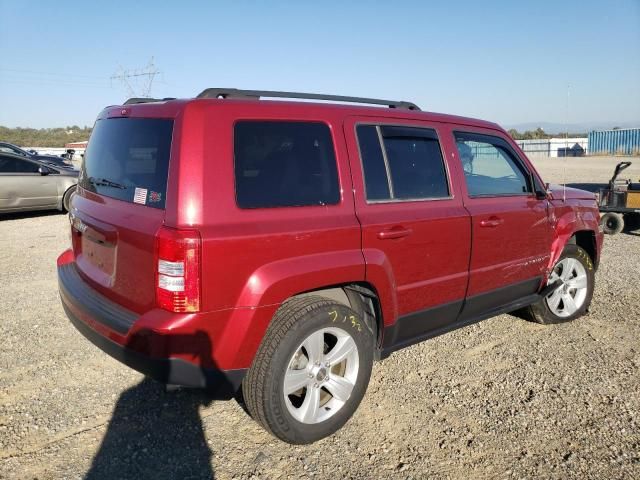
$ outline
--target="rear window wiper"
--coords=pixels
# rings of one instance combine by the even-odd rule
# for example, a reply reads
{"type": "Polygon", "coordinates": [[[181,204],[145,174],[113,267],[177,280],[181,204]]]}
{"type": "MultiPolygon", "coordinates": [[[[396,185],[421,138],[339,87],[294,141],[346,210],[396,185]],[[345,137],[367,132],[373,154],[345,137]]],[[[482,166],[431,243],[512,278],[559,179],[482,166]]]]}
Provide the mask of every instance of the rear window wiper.
{"type": "Polygon", "coordinates": [[[94,185],[104,186],[121,189],[127,189],[128,187],[124,185],[104,178],[88,177],[88,182],[94,185]]]}

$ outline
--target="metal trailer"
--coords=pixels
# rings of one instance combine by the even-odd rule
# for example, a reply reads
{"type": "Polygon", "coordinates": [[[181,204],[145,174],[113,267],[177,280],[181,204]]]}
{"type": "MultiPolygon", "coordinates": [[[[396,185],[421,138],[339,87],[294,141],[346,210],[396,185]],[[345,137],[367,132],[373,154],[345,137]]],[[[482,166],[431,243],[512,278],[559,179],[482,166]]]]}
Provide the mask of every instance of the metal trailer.
{"type": "Polygon", "coordinates": [[[598,198],[599,210],[604,213],[601,218],[601,223],[604,233],[613,235],[622,231],[626,222],[632,227],[636,227],[640,222],[640,183],[635,183],[630,180],[618,180],[617,178],[622,171],[630,166],[631,162],[620,162],[615,168],[613,177],[610,180],[606,188],[601,188],[598,193],[598,198]]]}

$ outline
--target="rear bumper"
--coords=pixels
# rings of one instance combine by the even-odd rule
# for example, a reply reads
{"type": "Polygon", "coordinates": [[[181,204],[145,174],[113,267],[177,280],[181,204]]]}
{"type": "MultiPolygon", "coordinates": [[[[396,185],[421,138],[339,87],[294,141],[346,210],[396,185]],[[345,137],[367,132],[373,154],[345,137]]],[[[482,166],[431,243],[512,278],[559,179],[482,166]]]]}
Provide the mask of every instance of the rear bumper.
{"type": "Polygon", "coordinates": [[[163,383],[207,389],[218,399],[230,399],[237,392],[246,373],[246,369],[223,370],[217,367],[211,357],[211,340],[204,331],[188,332],[155,330],[147,327],[137,328],[141,317],[117,305],[88,286],[77,273],[74,262],[59,264],[58,269],[59,290],[63,306],[66,314],[76,329],[101,350],[128,366],[163,383]]]}

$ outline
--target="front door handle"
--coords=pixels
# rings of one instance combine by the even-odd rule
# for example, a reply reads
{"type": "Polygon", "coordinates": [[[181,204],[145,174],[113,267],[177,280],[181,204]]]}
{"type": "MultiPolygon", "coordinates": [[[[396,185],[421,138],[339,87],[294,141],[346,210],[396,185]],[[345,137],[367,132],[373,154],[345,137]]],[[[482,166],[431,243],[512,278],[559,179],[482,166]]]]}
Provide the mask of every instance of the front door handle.
{"type": "Polygon", "coordinates": [[[488,219],[480,221],[480,226],[483,227],[493,228],[498,226],[505,222],[504,221],[504,220],[500,218],[493,216],[488,219]]]}
{"type": "Polygon", "coordinates": [[[405,237],[412,233],[412,229],[408,228],[400,227],[394,227],[388,230],[380,231],[377,235],[377,237],[382,240],[389,239],[397,239],[405,237]]]}

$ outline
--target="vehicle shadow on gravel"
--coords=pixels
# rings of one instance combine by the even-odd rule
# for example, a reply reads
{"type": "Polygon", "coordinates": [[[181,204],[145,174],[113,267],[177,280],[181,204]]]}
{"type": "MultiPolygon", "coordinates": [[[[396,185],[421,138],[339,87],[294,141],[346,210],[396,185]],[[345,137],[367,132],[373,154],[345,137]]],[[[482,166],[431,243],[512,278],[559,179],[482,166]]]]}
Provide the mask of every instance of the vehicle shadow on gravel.
{"type": "Polygon", "coordinates": [[[0,213],[0,222],[4,220],[17,220],[36,217],[42,217],[58,215],[62,215],[63,212],[56,210],[44,210],[42,211],[13,212],[11,213],[0,213]]]}
{"type": "MultiPolygon", "coordinates": [[[[168,392],[165,384],[170,377],[171,367],[159,374],[164,382],[159,382],[148,377],[136,385],[123,392],[116,403],[113,414],[102,442],[85,477],[90,480],[135,479],[213,479],[212,459],[213,453],[207,443],[199,411],[201,407],[209,405],[215,397],[211,390],[197,389],[180,389],[168,392]]],[[[199,331],[194,334],[176,335],[154,342],[150,331],[142,330],[131,339],[128,346],[132,347],[141,342],[165,359],[179,353],[187,353],[199,358],[206,378],[206,368],[215,367],[211,354],[211,344],[207,334],[199,331]]],[[[220,386],[221,382],[217,380],[216,385],[220,386]]]]}
{"type": "Polygon", "coordinates": [[[185,478],[214,479],[214,473],[211,466],[212,452],[207,444],[199,411],[200,407],[208,405],[211,401],[206,392],[195,390],[183,390],[167,393],[164,385],[151,379],[146,379],[133,387],[123,392],[117,402],[105,436],[85,478],[93,480],[132,479],[164,479],[185,478]]]}

